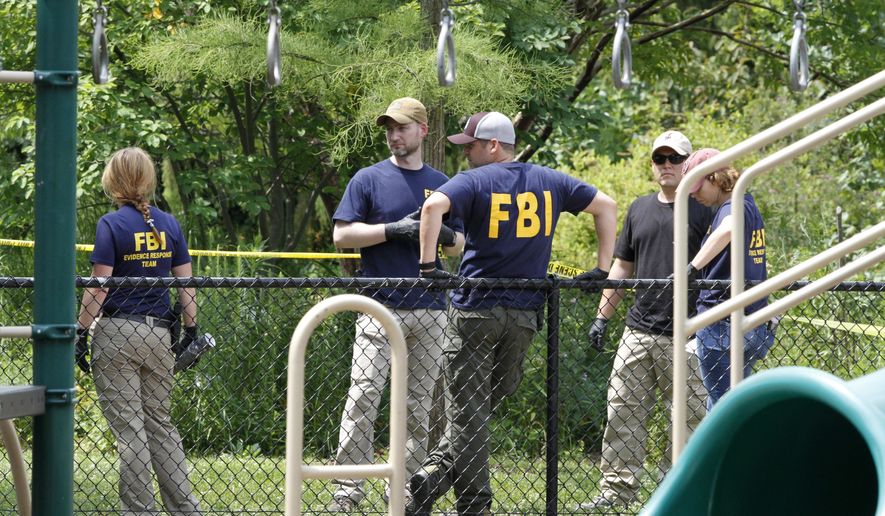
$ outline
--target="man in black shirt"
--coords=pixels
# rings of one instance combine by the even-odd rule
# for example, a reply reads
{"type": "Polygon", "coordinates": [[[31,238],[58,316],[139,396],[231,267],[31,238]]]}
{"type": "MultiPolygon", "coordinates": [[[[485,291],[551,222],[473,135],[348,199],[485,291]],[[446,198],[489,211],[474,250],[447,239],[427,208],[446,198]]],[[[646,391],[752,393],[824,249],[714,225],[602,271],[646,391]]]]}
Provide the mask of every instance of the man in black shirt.
{"type": "MultiPolygon", "coordinates": [[[[580,505],[580,509],[596,509],[629,504],[638,493],[646,452],[647,425],[658,397],[663,400],[669,410],[672,400],[672,292],[659,289],[637,289],[634,304],[628,312],[626,327],[619,343],[609,383],[607,425],[603,436],[600,494],[589,503],[580,505]]],[[[607,279],[614,280],[635,277],[643,279],[663,279],[673,273],[673,212],[676,189],[681,179],[682,164],[692,151],[690,141],[679,131],[666,131],[655,140],[652,150],[652,171],[661,191],[635,199],[630,206],[616,245],[614,262],[607,279]]],[[[624,289],[605,289],[601,298],[597,315],[589,334],[591,347],[603,350],[606,325],[624,296],[624,289]]],[[[699,375],[696,355],[689,354],[689,431],[693,430],[705,414],[705,391],[699,375]]],[[[694,256],[712,220],[710,210],[691,200],[689,210],[689,256],[694,256]]],[[[668,469],[670,452],[665,451],[661,470],[668,469]]]]}

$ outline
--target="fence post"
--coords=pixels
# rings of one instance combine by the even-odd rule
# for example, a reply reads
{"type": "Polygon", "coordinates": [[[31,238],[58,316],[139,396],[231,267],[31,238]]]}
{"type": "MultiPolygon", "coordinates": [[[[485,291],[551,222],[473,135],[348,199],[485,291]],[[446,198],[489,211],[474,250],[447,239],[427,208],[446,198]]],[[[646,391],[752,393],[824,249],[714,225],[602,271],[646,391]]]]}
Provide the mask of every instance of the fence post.
{"type": "Polygon", "coordinates": [[[546,414],[547,418],[545,450],[546,460],[546,515],[553,516],[557,515],[558,497],[558,471],[559,449],[558,445],[559,429],[558,421],[559,411],[559,332],[560,298],[559,280],[555,277],[551,277],[546,301],[547,307],[547,372],[546,383],[547,401],[546,414]]]}
{"type": "Polygon", "coordinates": [[[75,296],[75,228],[77,79],[78,75],[77,56],[78,2],[74,0],[37,1],[37,31],[35,85],[36,89],[36,170],[34,275],[35,279],[33,384],[46,386],[46,409],[44,414],[34,418],[33,483],[33,515],[38,516],[63,516],[73,514],[73,415],[74,397],[73,360],[75,296]]]}

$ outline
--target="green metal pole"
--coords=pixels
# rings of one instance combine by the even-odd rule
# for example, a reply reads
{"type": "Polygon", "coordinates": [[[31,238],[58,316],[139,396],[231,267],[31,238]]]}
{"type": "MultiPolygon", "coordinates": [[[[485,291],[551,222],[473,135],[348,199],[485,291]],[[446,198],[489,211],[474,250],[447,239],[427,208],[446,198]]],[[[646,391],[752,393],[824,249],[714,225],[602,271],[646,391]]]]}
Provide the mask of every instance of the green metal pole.
{"type": "Polygon", "coordinates": [[[78,0],[37,0],[36,111],[36,216],[35,233],[34,384],[46,386],[46,414],[34,418],[33,485],[33,515],[38,516],[61,516],[73,514],[73,411],[75,399],[73,387],[73,357],[75,300],[75,227],[77,71],[78,0]]]}

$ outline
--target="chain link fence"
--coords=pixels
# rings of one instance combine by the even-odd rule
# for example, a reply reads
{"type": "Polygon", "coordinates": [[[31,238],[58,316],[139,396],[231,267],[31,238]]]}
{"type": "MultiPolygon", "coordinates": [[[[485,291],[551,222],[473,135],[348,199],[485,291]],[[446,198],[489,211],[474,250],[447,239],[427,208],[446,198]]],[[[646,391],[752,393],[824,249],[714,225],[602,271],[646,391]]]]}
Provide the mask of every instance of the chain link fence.
{"type": "MultiPolygon", "coordinates": [[[[197,286],[200,330],[213,334],[219,344],[192,368],[176,375],[171,396],[171,418],[183,441],[194,495],[204,514],[279,514],[283,507],[287,346],[298,320],[314,303],[338,293],[362,293],[375,288],[418,289],[428,295],[458,286],[463,280],[414,280],[221,278],[149,279],[124,278],[101,284],[95,279],[78,279],[79,296],[83,287],[122,286],[135,288],[197,286]]],[[[619,342],[631,334],[624,317],[637,287],[665,302],[673,297],[669,280],[632,280],[591,283],[592,289],[582,291],[572,280],[471,280],[466,283],[479,296],[493,288],[506,288],[513,292],[533,290],[545,299],[545,308],[531,324],[539,325],[524,358],[520,387],[497,406],[489,423],[490,478],[494,514],[571,514],[600,494],[603,436],[607,423],[609,381],[619,342]],[[590,348],[587,333],[595,317],[602,286],[625,288],[626,296],[608,325],[604,351],[590,348]]],[[[801,365],[821,369],[849,380],[885,367],[885,283],[847,282],[797,307],[781,320],[773,347],[756,369],[801,365]]],[[[328,318],[313,335],[307,353],[305,404],[305,459],[312,464],[331,464],[338,453],[340,432],[347,399],[354,397],[350,376],[357,376],[360,350],[355,352],[355,336],[371,333],[371,321],[358,322],[356,313],[343,313],[328,318]]],[[[92,376],[77,372],[78,401],[75,412],[75,472],[74,505],[77,514],[116,514],[120,507],[118,443],[103,412],[97,392],[94,355],[92,376]]],[[[620,505],[582,510],[592,514],[637,514],[666,471],[669,453],[669,406],[660,388],[631,392],[650,409],[644,429],[627,425],[643,451],[618,448],[617,455],[634,455],[636,483],[620,505]]],[[[33,279],[0,277],[0,325],[29,325],[32,321],[33,279]]],[[[23,384],[31,382],[32,344],[24,340],[1,339],[0,384],[23,384]]],[[[412,448],[417,462],[443,435],[445,390],[434,377],[432,399],[427,422],[409,421],[415,443],[425,440],[420,428],[427,428],[427,444],[412,448]]],[[[373,428],[361,427],[375,447],[358,451],[386,461],[389,401],[383,388],[373,428]]],[[[306,481],[303,506],[308,513],[326,513],[339,485],[323,480],[306,481]]],[[[386,514],[384,481],[368,480],[354,513],[386,514]]],[[[445,312],[436,312],[406,334],[427,333],[444,346],[445,312]]],[[[0,477],[0,513],[15,514],[15,494],[9,474],[0,477]]],[[[29,420],[17,420],[16,424],[27,451],[33,439],[29,420]]],[[[436,503],[435,511],[454,511],[454,495],[450,492],[436,503]]],[[[414,379],[438,373],[412,367],[414,379]]],[[[0,470],[8,471],[6,455],[0,455],[0,470]]],[[[163,507],[157,487],[156,507],[163,507]]]]}

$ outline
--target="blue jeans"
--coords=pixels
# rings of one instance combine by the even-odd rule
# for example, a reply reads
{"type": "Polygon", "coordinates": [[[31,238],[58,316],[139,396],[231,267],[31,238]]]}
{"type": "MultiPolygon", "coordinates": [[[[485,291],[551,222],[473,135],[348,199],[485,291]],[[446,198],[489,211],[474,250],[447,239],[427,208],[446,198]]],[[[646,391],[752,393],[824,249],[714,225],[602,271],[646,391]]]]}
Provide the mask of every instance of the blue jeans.
{"type": "MultiPolygon", "coordinates": [[[[707,404],[708,412],[713,406],[730,388],[730,320],[721,320],[697,332],[697,351],[703,383],[708,391],[707,404]]],[[[744,379],[752,373],[752,366],[759,360],[765,357],[774,340],[774,335],[767,324],[763,324],[745,333],[744,338],[744,379]]]]}

